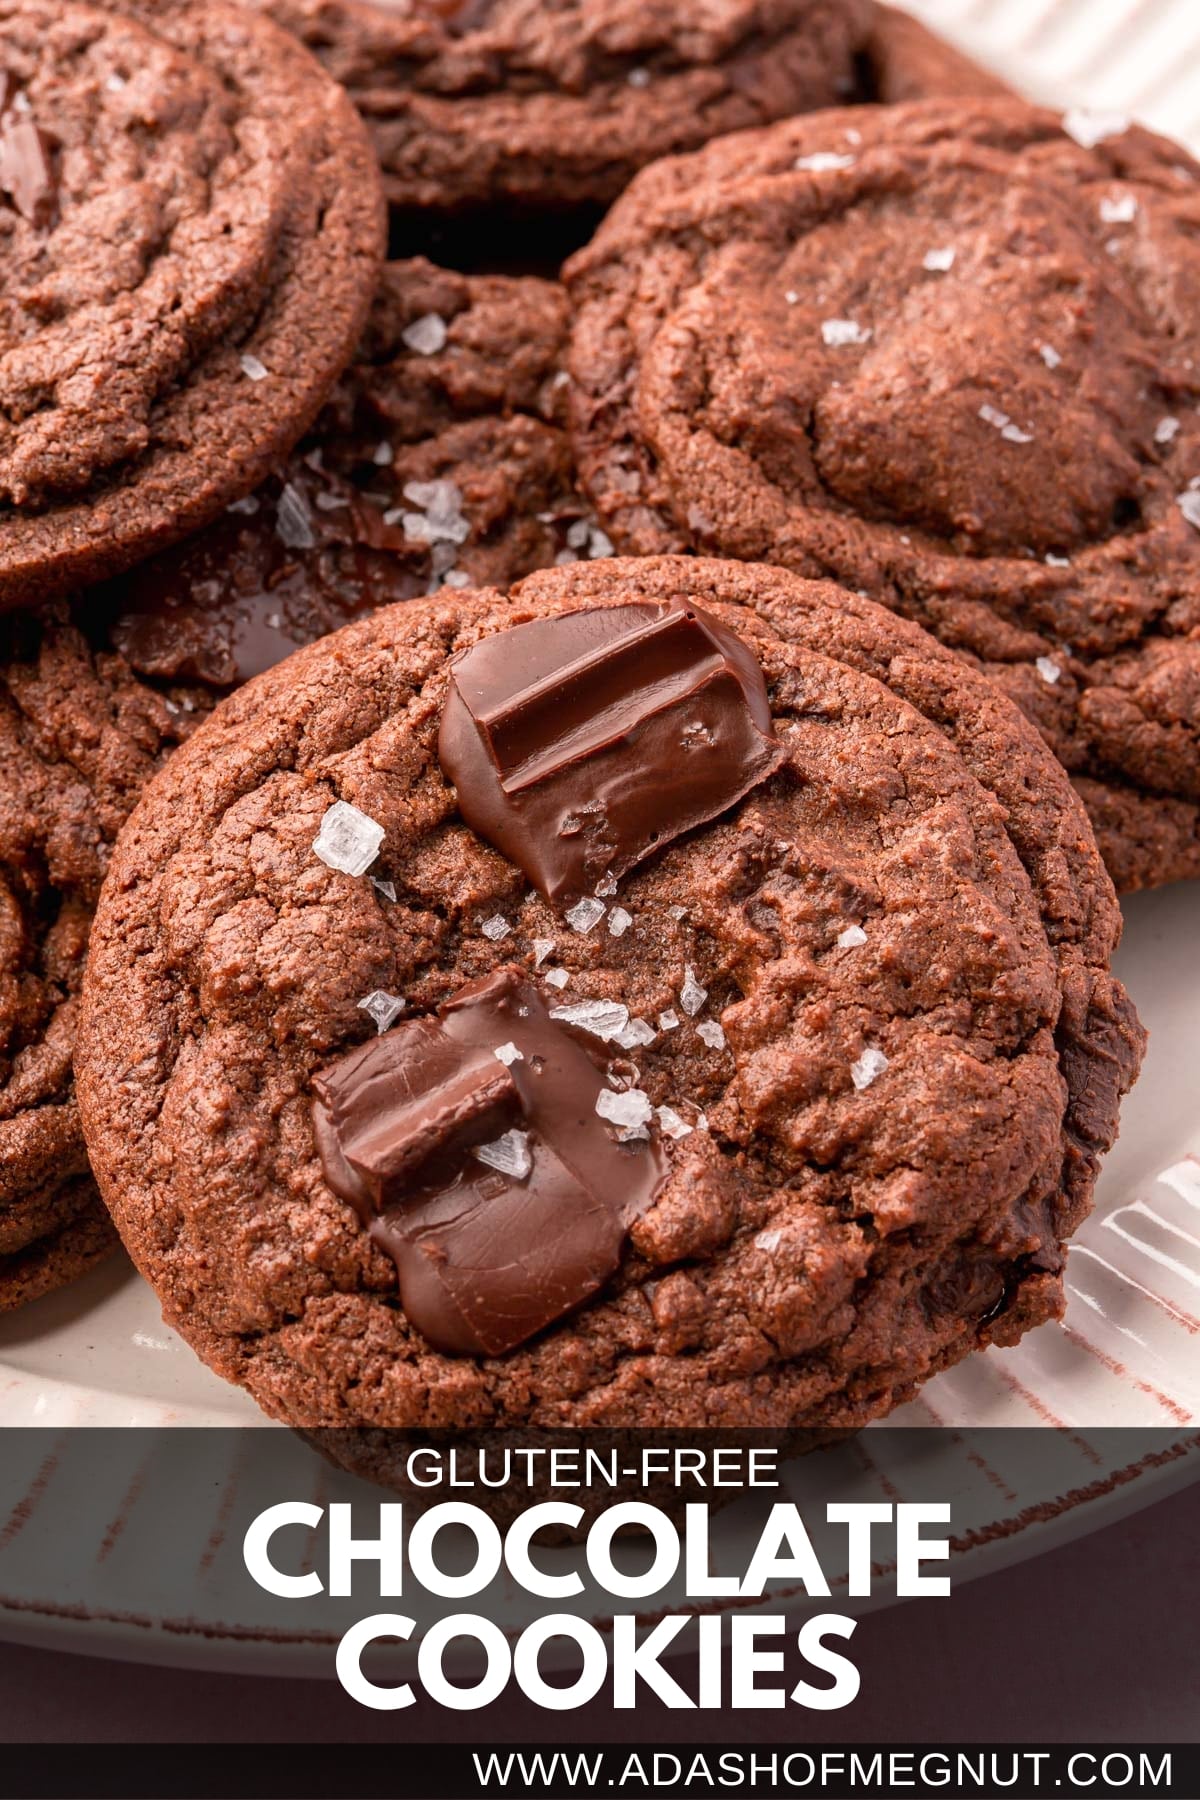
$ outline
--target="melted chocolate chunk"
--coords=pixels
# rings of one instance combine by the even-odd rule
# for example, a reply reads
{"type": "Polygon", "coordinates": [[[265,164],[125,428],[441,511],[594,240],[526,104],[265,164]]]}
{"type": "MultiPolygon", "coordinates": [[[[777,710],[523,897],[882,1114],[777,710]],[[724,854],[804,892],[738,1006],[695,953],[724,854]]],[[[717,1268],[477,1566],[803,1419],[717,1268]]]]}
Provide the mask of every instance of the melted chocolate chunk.
{"type": "Polygon", "coordinates": [[[276,477],[187,543],[148,561],[107,589],[111,642],[140,674],[167,680],[198,681],[220,688],[238,685],[279,662],[297,648],[387,603],[410,599],[425,591],[426,583],[399,553],[405,546],[404,532],[385,523],[382,513],[350,486],[307,462],[292,461],[284,477],[276,477]]]}
{"type": "Polygon", "coordinates": [[[617,1269],[628,1225],[648,1208],[665,1173],[664,1153],[650,1141],[620,1143],[594,1109],[607,1080],[578,1042],[550,1018],[535,989],[511,966],[465,987],[431,1019],[414,1020],[348,1053],[314,1080],[313,1120],[318,1151],[329,1187],[355,1205],[373,1237],[396,1260],[404,1312],[429,1341],[442,1352],[503,1355],[590,1298],[617,1269]],[[512,1174],[477,1154],[515,1130],[512,1174]],[[520,1056],[506,1064],[494,1052],[513,1045],[520,1056]]]}
{"type": "Polygon", "coordinates": [[[27,222],[41,229],[53,223],[57,209],[57,182],[50,142],[29,114],[17,110],[15,106],[18,91],[7,73],[0,72],[0,191],[27,222]]]}
{"type": "Polygon", "coordinates": [[[553,902],[590,891],[603,875],[620,875],[677,837],[719,815],[780,767],[784,753],[774,740],[764,679],[752,654],[735,634],[697,607],[678,602],[667,606],[638,605],[583,611],[538,620],[489,637],[453,660],[453,685],[444,710],[438,745],[443,770],[456,787],[460,813],[471,828],[515,862],[544,896],[553,902]]]}

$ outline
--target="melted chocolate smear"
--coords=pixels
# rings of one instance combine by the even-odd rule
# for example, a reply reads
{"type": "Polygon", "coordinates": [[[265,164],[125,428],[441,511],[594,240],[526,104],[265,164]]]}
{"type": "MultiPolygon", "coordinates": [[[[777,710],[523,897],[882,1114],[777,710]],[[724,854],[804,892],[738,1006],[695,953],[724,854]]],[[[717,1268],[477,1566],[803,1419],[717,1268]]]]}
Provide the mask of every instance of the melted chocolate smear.
{"type": "Polygon", "coordinates": [[[536,889],[552,902],[592,891],[603,875],[620,875],[679,836],[723,813],[780,766],[785,754],[774,739],[765,684],[756,660],[736,635],[702,610],[679,601],[666,606],[636,605],[577,612],[531,622],[494,635],[456,657],[439,736],[439,758],[467,824],[521,868],[536,889]]]}
{"type": "Polygon", "coordinates": [[[17,110],[16,103],[21,91],[6,71],[0,74],[0,191],[22,218],[41,230],[53,224],[57,215],[58,185],[50,139],[37,127],[30,113],[17,110]]]}
{"type": "Polygon", "coordinates": [[[668,1167],[661,1147],[647,1140],[622,1145],[595,1111],[596,1098],[609,1084],[581,1045],[550,1017],[537,993],[513,967],[467,985],[432,1018],[411,1021],[348,1053],[316,1077],[312,1112],[318,1151],[329,1187],[355,1206],[374,1238],[396,1261],[404,1313],[434,1347],[446,1353],[496,1356],[511,1350],[591,1298],[617,1269],[628,1226],[649,1207],[668,1167]],[[523,1178],[492,1169],[474,1151],[514,1129],[527,1135],[530,1166],[523,1178]],[[496,1059],[495,1050],[512,1043],[522,1055],[508,1066],[496,1059]]]}
{"type": "Polygon", "coordinates": [[[385,524],[382,513],[350,486],[307,463],[291,464],[285,478],[276,477],[188,542],[142,565],[104,591],[110,606],[109,641],[140,674],[168,681],[197,681],[216,688],[231,688],[268,669],[300,647],[388,603],[410,599],[425,591],[428,577],[400,553],[406,546],[403,531],[385,524]]]}

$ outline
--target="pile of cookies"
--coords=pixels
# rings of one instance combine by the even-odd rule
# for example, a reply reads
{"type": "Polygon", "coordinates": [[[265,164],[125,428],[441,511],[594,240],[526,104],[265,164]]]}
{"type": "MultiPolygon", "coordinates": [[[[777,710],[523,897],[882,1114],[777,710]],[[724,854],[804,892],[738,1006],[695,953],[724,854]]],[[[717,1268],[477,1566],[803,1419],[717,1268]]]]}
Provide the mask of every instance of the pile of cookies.
{"type": "Polygon", "coordinates": [[[0,874],[0,1308],[45,1295],[123,1242],[176,1327],[210,1365],[295,1426],[860,1426],[975,1347],[1008,1343],[1062,1310],[1064,1262],[1145,1047],[1133,1005],[1110,971],[1122,891],[1200,872],[1200,170],[1183,151],[1119,120],[1035,110],[900,13],[869,0],[255,0],[0,0],[0,229],[7,233],[0,368],[0,874]]]}

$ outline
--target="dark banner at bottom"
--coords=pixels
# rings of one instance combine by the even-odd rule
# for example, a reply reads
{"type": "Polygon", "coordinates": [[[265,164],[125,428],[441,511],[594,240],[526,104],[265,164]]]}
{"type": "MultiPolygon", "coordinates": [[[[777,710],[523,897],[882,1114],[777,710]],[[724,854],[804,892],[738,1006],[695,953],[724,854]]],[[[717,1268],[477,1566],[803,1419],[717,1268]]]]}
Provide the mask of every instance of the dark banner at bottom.
{"type": "Polygon", "coordinates": [[[525,1800],[587,1800],[615,1794],[625,1800],[699,1800],[699,1796],[821,1796],[823,1800],[875,1800],[879,1797],[912,1796],[912,1800],[1036,1800],[1053,1794],[1063,1800],[1192,1800],[1200,1793],[1200,1745],[1082,1745],[840,1746],[828,1744],[774,1750],[715,1745],[592,1745],[560,1750],[523,1746],[472,1747],[398,1743],[394,1745],[148,1745],[6,1746],[0,1764],[0,1800],[477,1800],[509,1795],[525,1800]]]}

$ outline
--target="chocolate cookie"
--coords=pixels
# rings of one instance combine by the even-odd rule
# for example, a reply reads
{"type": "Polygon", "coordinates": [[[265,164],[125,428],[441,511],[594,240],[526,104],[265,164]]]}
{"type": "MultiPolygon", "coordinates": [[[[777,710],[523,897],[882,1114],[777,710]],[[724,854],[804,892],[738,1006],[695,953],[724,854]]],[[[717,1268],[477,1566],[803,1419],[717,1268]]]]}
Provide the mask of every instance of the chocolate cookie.
{"type": "Polygon", "coordinates": [[[256,485],[312,421],[362,330],[378,272],[383,226],[378,174],[363,128],[344,94],[285,32],[224,0],[0,0],[0,301],[4,346],[0,378],[0,605],[25,604],[111,574],[203,524],[256,485]]]}
{"type": "Polygon", "coordinates": [[[0,1313],[18,1308],[72,1282],[113,1253],[120,1246],[117,1233],[90,1177],[81,1177],[59,1198],[62,1221],[51,1233],[11,1255],[0,1255],[0,1313]]]}
{"type": "Polygon", "coordinates": [[[556,420],[565,311],[562,290],[534,280],[466,279],[416,263],[388,267],[362,346],[310,440],[265,484],[188,542],[67,603],[0,621],[0,1259],[15,1256],[77,1216],[81,1183],[90,1186],[70,1074],[76,1006],[92,912],[116,834],[149,778],[222,693],[346,620],[445,583],[512,579],[559,556],[575,559],[608,548],[573,493],[564,435],[556,420]]]}
{"type": "Polygon", "coordinates": [[[733,130],[834,103],[854,91],[874,17],[871,0],[710,0],[701,10],[683,0],[556,0],[416,0],[407,8],[369,0],[258,0],[316,52],[353,97],[367,122],[384,172],[397,250],[417,248],[474,267],[531,255],[547,266],[587,237],[605,207],[644,164],[733,130]]]}
{"type": "Polygon", "coordinates": [[[1117,886],[1126,890],[1200,872],[1200,168],[1175,146],[1117,121],[1055,116],[1011,100],[799,119],[648,170],[567,272],[577,312],[572,354],[574,424],[583,480],[618,548],[646,554],[686,548],[776,561],[805,575],[831,575],[912,616],[980,665],[1032,718],[1080,787],[1117,886]]]}
{"type": "Polygon", "coordinates": [[[1108,971],[1120,917],[1078,798],[1035,732],[982,677],[911,624],[835,587],[740,563],[668,558],[575,566],[534,576],[510,592],[451,592],[383,612],[299,653],[222,703],[152,784],[119,840],[92,936],[77,1064],[82,1114],[99,1182],[133,1257],[197,1352],[275,1415],[302,1426],[859,1426],[978,1344],[1009,1343],[1061,1307],[1063,1243],[1084,1215],[1143,1043],[1130,1003],[1108,971]]]}

